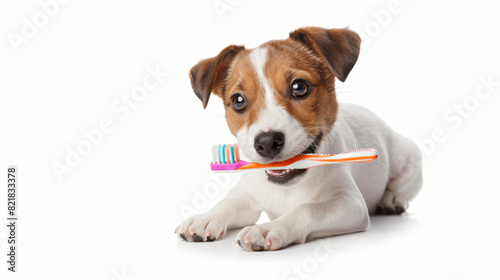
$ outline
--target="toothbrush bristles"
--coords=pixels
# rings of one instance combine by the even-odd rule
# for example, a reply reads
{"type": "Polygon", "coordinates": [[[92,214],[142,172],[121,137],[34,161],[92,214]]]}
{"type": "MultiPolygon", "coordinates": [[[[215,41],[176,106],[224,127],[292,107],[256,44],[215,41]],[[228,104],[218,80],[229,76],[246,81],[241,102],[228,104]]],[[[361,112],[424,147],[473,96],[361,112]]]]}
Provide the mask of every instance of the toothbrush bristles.
{"type": "Polygon", "coordinates": [[[239,146],[236,144],[224,144],[220,145],[216,145],[212,146],[211,152],[212,154],[212,163],[215,164],[231,164],[236,163],[240,161],[239,146]]]}

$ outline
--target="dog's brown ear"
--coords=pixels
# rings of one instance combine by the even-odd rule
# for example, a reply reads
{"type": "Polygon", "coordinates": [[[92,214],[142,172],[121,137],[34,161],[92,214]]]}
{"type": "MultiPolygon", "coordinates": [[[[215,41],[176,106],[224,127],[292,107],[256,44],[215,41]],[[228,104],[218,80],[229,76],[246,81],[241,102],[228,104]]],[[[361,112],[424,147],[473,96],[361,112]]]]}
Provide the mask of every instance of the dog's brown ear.
{"type": "Polygon", "coordinates": [[[233,60],[240,51],[245,48],[242,46],[238,46],[232,45],[227,47],[219,53],[219,55],[215,57],[202,60],[199,63],[192,67],[189,74],[193,90],[203,104],[203,108],[206,108],[211,92],[222,98],[222,90],[226,81],[228,70],[233,60]]]}
{"type": "Polygon", "coordinates": [[[316,27],[306,27],[294,31],[289,34],[290,38],[295,40],[305,45],[326,61],[331,70],[340,81],[344,82],[357,60],[359,54],[361,41],[360,36],[356,33],[347,29],[327,29],[316,27]]]}

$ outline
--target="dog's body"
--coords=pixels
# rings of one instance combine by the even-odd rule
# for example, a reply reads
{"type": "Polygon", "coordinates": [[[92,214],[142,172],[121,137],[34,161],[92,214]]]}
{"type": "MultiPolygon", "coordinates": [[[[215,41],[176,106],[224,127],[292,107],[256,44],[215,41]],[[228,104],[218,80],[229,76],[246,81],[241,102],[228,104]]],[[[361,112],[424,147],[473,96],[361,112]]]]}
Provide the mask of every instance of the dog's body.
{"type": "Polygon", "coordinates": [[[242,47],[231,46],[222,51],[218,57],[202,61],[191,70],[193,89],[206,106],[210,92],[214,93],[223,99],[230,129],[237,138],[243,153],[253,161],[266,163],[286,159],[305,152],[312,152],[333,154],[361,148],[376,148],[379,152],[379,158],[374,162],[358,164],[330,165],[301,170],[264,171],[260,170],[246,171],[239,182],[219,204],[207,213],[195,216],[183,222],[176,230],[179,236],[189,241],[210,241],[224,236],[227,230],[245,227],[238,236],[237,243],[246,250],[276,250],[294,243],[300,243],[317,238],[366,230],[370,224],[369,215],[378,212],[384,214],[400,214],[407,209],[409,201],[417,195],[422,185],[421,156],[417,146],[410,140],[396,133],[373,113],[359,106],[348,104],[337,105],[334,88],[334,76],[343,82],[356,61],[359,50],[359,37],[351,31],[335,29],[305,28],[291,33],[289,39],[281,41],[271,41],[253,50],[247,50],[242,47]],[[266,212],[272,222],[255,225],[262,211],[266,212]]]}

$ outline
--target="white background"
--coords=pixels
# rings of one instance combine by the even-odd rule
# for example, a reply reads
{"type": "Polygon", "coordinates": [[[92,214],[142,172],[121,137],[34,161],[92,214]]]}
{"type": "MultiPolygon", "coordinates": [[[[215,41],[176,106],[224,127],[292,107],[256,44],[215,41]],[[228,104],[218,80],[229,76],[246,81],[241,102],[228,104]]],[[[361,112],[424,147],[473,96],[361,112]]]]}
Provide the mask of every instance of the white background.
{"type": "Polygon", "coordinates": [[[390,1],[151,1],[73,1],[63,4],[43,21],[44,10],[38,1],[10,0],[1,3],[1,142],[1,181],[6,182],[6,165],[15,165],[19,168],[18,211],[18,273],[7,272],[6,255],[6,184],[1,188],[0,269],[2,279],[400,279],[498,279],[500,255],[499,127],[500,81],[500,5],[491,1],[402,1],[393,7],[390,1]],[[242,251],[234,242],[236,231],[221,241],[203,244],[185,243],[172,233],[188,212],[203,212],[222,198],[237,180],[237,176],[211,176],[208,166],[211,144],[235,141],[226,126],[220,101],[213,96],[206,111],[191,90],[187,72],[200,59],[213,56],[229,44],[243,44],[250,48],[272,39],[285,39],[290,31],[302,26],[349,27],[364,33],[364,41],[358,62],[345,83],[337,83],[338,101],[361,104],[375,112],[401,133],[415,140],[426,149],[423,190],[403,216],[373,217],[372,226],[367,232],[331,238],[272,252],[251,253],[242,251]],[[74,149],[86,139],[83,132],[96,130],[103,119],[110,119],[114,128],[60,180],[53,168],[54,163],[66,164],[68,149],[74,149]],[[112,105],[141,85],[150,68],[170,73],[125,116],[112,110],[112,105]],[[475,97],[474,92],[486,94],[480,79],[496,81],[488,96],[475,97]],[[36,30],[23,34],[28,22],[37,21],[36,30]],[[19,46],[10,42],[13,37],[25,38],[19,46]],[[463,116],[453,110],[466,103],[463,116]]]}

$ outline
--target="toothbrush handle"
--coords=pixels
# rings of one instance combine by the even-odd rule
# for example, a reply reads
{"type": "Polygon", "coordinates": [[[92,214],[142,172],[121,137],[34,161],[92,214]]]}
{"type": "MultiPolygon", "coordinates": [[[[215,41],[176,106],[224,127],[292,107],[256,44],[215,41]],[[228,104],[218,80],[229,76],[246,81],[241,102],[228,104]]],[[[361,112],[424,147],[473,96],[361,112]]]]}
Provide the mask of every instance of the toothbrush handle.
{"type": "Polygon", "coordinates": [[[247,165],[239,167],[238,170],[257,169],[288,169],[286,168],[295,169],[301,169],[335,163],[350,163],[367,162],[375,160],[378,156],[378,153],[376,149],[359,149],[361,150],[356,150],[339,154],[303,154],[291,159],[280,162],[270,163],[271,164],[248,163],[247,165]]]}
{"type": "Polygon", "coordinates": [[[366,149],[360,149],[339,154],[311,154],[301,155],[301,158],[304,159],[319,161],[326,162],[346,162],[344,163],[353,162],[368,161],[375,160],[378,156],[378,151],[375,149],[368,148],[366,149]]]}

